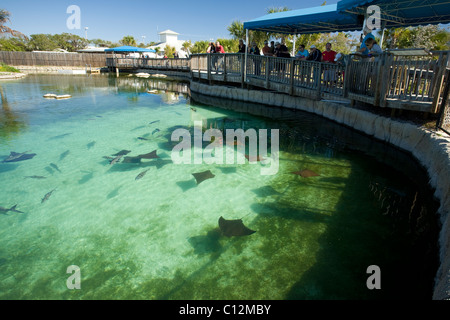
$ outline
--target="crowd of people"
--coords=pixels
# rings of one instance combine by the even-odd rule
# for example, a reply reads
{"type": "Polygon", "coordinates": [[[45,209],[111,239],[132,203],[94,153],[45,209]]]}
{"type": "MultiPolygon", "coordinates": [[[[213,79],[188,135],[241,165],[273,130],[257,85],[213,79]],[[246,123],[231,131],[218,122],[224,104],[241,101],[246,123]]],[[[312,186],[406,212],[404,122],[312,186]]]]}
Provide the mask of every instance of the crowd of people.
{"type": "MultiPolygon", "coordinates": [[[[314,44],[310,46],[309,51],[306,49],[305,45],[301,44],[298,49],[297,53],[292,57],[285,43],[272,41],[270,43],[266,40],[261,51],[254,41],[248,49],[243,40],[239,40],[239,44],[237,53],[243,53],[247,52],[249,54],[287,58],[294,58],[300,60],[321,62],[330,63],[344,63],[345,55],[333,51],[331,43],[327,43],[323,52],[318,49],[314,44]]],[[[372,58],[372,61],[378,61],[378,55],[384,52],[377,43],[369,28],[365,27],[362,34],[360,47],[355,54],[359,54],[363,58],[372,58]]],[[[223,46],[222,47],[218,41],[216,43],[210,42],[206,53],[225,53],[223,46]]]]}

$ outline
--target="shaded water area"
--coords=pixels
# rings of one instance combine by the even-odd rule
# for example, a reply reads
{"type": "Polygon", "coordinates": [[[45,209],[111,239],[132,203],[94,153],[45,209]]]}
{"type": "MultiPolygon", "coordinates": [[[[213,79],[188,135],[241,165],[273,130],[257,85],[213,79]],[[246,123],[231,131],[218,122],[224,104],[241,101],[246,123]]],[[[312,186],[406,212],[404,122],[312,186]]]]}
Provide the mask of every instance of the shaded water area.
{"type": "Polygon", "coordinates": [[[2,90],[2,108],[0,112],[0,161],[7,159],[11,151],[37,155],[24,161],[0,163],[0,206],[8,209],[17,204],[16,210],[0,216],[0,299],[362,299],[431,299],[434,277],[438,263],[437,237],[439,230],[436,213],[437,205],[428,186],[426,173],[408,154],[314,115],[258,105],[216,99],[196,94],[188,95],[188,85],[177,82],[123,77],[49,76],[33,75],[18,81],[0,83],[2,90]],[[194,134],[194,121],[202,121],[204,129],[280,129],[279,172],[272,176],[261,176],[261,168],[267,164],[174,164],[171,159],[172,148],[178,143],[170,141],[174,129],[185,129],[194,134]],[[224,237],[218,227],[219,217],[241,220],[256,233],[241,237],[224,237]],[[81,274],[81,290],[67,290],[67,268],[72,265],[80,266],[81,274]],[[369,290],[366,285],[370,264],[381,268],[381,290],[369,290]],[[122,163],[126,156],[133,158],[156,150],[159,158],[122,163]],[[192,174],[211,170],[214,176],[198,185],[192,174]],[[48,93],[73,95],[70,100],[47,100],[42,97],[48,93]],[[307,169],[319,175],[305,178],[292,173],[307,169]],[[109,164],[122,151],[127,154],[115,164],[109,164]]]}

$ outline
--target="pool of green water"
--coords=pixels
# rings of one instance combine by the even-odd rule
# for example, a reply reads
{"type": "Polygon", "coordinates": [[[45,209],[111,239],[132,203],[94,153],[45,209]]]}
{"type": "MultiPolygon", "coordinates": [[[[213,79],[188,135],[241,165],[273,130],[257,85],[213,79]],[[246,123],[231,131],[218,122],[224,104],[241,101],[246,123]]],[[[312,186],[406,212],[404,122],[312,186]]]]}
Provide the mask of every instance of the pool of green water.
{"type": "Polygon", "coordinates": [[[437,226],[436,206],[424,172],[409,155],[313,115],[230,101],[217,100],[193,94],[188,96],[188,84],[130,77],[31,75],[15,82],[1,82],[2,102],[0,113],[0,161],[7,159],[11,152],[37,154],[30,160],[0,163],[0,207],[21,210],[0,215],[0,299],[225,299],[430,299],[437,265],[437,226]],[[194,132],[194,121],[202,121],[204,128],[233,129],[278,129],[280,133],[279,169],[277,175],[261,176],[261,164],[174,164],[170,158],[175,143],[170,141],[173,131],[181,128],[194,132]],[[230,220],[241,219],[255,234],[239,237],[225,237],[217,226],[220,217],[230,220]],[[130,150],[129,157],[157,151],[159,159],[145,159],[138,163],[110,163],[112,156],[123,150],[130,150]],[[369,290],[367,267],[377,265],[381,271],[381,290],[369,290]],[[81,289],[69,290],[67,267],[79,266],[81,289]],[[192,174],[211,170],[215,177],[198,184],[192,174]],[[46,93],[73,95],[69,100],[43,99],[46,93]],[[314,171],[319,176],[304,178],[292,173],[306,169],[314,171]],[[145,171],[145,175],[136,181],[137,176],[145,171]]]}

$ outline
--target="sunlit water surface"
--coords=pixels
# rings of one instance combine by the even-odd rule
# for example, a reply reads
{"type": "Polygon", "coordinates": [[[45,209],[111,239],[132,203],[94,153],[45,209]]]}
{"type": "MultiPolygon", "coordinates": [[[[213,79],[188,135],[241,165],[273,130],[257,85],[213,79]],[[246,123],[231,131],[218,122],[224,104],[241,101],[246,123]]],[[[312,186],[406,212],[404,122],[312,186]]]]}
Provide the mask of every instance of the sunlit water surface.
{"type": "Polygon", "coordinates": [[[31,75],[19,81],[0,83],[3,95],[0,123],[0,161],[6,159],[12,151],[34,153],[34,158],[16,163],[0,163],[0,207],[21,210],[0,216],[0,299],[384,299],[431,298],[437,255],[436,203],[432,199],[425,174],[409,156],[345,128],[308,114],[230,101],[216,101],[200,96],[188,97],[186,84],[124,77],[48,76],[31,75]],[[232,129],[280,129],[279,173],[272,176],[261,176],[262,163],[238,165],[176,165],[171,160],[171,149],[177,144],[169,140],[174,129],[184,128],[192,132],[195,120],[202,121],[205,128],[232,129]],[[219,232],[218,222],[221,215],[226,219],[242,219],[246,226],[257,232],[248,236],[227,238],[219,232]],[[160,159],[144,160],[139,164],[111,163],[107,158],[122,150],[130,150],[130,157],[157,151],[160,159]],[[381,268],[381,290],[368,290],[366,283],[370,264],[381,268]],[[67,267],[77,265],[81,271],[81,290],[69,290],[67,267]],[[211,170],[215,177],[198,184],[191,174],[211,170]],[[42,97],[48,93],[73,95],[70,100],[49,100],[42,97]],[[319,173],[317,177],[305,178],[291,173],[306,169],[319,173]],[[137,175],[147,170],[142,179],[136,180],[137,175]],[[45,195],[52,191],[51,195],[43,202],[45,195]]]}

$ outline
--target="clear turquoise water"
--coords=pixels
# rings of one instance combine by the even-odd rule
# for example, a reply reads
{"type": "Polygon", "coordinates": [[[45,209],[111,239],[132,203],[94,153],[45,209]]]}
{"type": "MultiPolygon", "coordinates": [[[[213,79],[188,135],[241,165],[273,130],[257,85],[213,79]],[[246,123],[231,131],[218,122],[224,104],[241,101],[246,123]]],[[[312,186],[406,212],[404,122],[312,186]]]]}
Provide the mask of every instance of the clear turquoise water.
{"type": "Polygon", "coordinates": [[[125,77],[45,76],[31,75],[19,81],[0,83],[3,93],[0,127],[0,161],[12,151],[37,153],[33,159],[15,163],[0,163],[0,206],[9,208],[16,204],[24,214],[10,212],[0,218],[0,299],[357,299],[380,299],[431,298],[437,255],[436,205],[426,185],[426,176],[413,160],[400,152],[317,117],[237,102],[215,101],[205,97],[173,92],[186,89],[186,85],[171,82],[125,77]],[[280,170],[276,176],[261,176],[259,165],[174,165],[169,158],[173,144],[169,140],[174,129],[183,128],[192,130],[194,120],[203,120],[207,127],[228,128],[280,129],[280,170]],[[222,216],[226,219],[239,219],[256,232],[252,236],[228,238],[218,232],[218,219],[222,216]],[[111,164],[104,158],[122,150],[131,150],[130,157],[158,150],[160,160],[144,160],[142,164],[111,164]],[[366,268],[377,264],[381,269],[382,290],[368,290],[366,268]],[[81,290],[68,290],[66,268],[72,265],[80,266],[81,273],[81,290]],[[197,185],[191,173],[211,170],[216,177],[197,185]],[[320,176],[307,179],[291,174],[304,168],[316,171],[320,176]],[[73,95],[70,100],[47,100],[42,97],[48,93],[73,95]],[[48,201],[41,203],[45,195],[55,189],[48,201]],[[141,180],[135,180],[137,174],[149,170],[141,180]],[[156,94],[147,93],[147,89],[162,89],[156,94]],[[47,179],[32,179],[27,176],[45,176],[47,179]]]}

